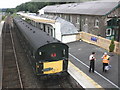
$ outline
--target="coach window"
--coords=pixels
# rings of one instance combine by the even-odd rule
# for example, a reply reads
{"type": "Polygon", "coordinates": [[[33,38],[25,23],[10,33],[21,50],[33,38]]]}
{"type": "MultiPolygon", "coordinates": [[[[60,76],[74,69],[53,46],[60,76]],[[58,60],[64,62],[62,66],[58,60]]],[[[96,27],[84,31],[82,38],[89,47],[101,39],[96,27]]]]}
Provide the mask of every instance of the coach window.
{"type": "Polygon", "coordinates": [[[51,28],[51,36],[53,36],[53,30],[51,28]]]}
{"type": "Polygon", "coordinates": [[[55,28],[53,29],[54,33],[54,39],[55,37],[55,28]]]}
{"type": "Polygon", "coordinates": [[[50,30],[48,26],[48,35],[50,32],[50,30]]]}

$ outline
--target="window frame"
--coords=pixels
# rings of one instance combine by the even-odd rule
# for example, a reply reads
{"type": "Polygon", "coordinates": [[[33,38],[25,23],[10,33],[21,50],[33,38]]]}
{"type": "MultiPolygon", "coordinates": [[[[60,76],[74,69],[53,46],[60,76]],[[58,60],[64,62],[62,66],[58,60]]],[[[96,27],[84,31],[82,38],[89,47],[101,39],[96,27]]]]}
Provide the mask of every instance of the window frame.
{"type": "Polygon", "coordinates": [[[70,15],[70,22],[72,22],[72,15],[70,15]]]}
{"type": "Polygon", "coordinates": [[[97,19],[95,19],[94,24],[95,27],[99,28],[99,20],[97,19]]]}
{"type": "Polygon", "coordinates": [[[106,36],[111,36],[112,34],[112,29],[111,28],[107,28],[106,31],[106,36]],[[108,34],[108,30],[110,30],[110,34],[108,34]]]}
{"type": "Polygon", "coordinates": [[[80,18],[81,17],[77,16],[76,21],[77,24],[80,24],[80,18]]]}

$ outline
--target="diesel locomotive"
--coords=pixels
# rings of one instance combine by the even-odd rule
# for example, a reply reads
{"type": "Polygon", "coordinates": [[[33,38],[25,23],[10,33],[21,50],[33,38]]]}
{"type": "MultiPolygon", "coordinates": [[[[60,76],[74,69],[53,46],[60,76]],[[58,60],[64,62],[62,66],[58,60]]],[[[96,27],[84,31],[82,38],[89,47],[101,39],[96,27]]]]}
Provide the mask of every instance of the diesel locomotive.
{"type": "Polygon", "coordinates": [[[39,29],[35,27],[34,27],[30,24],[29,24],[20,18],[18,17],[17,17],[13,19],[14,25],[15,28],[18,28],[14,30],[16,30],[17,34],[18,37],[21,43],[21,44],[27,53],[29,57],[32,64],[32,67],[34,67],[34,69],[37,75],[42,75],[55,74],[67,72],[68,66],[68,51],[69,47],[65,44],[59,41],[48,34],[46,32],[42,31],[39,29]]]}

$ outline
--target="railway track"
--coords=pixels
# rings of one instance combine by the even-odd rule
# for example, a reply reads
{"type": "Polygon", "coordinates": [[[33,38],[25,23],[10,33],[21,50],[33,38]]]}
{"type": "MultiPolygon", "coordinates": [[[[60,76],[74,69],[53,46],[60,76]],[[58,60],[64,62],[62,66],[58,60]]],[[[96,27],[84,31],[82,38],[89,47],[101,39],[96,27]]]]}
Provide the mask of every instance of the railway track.
{"type": "Polygon", "coordinates": [[[82,88],[69,74],[67,77],[58,75],[59,76],[47,76],[41,78],[43,79],[40,79],[40,77],[35,75],[34,71],[33,73],[33,67],[32,69],[30,62],[31,64],[30,59],[26,52],[25,52],[23,47],[22,46],[21,47],[22,43],[17,36],[16,31],[17,27],[15,26],[11,30],[11,26],[12,22],[10,17],[8,17],[4,25],[2,35],[3,45],[2,49],[3,56],[2,54],[3,64],[3,81],[2,88],[19,88],[23,89],[30,88],[65,88],[63,89],[72,88],[82,88]]]}
{"type": "Polygon", "coordinates": [[[5,23],[3,27],[2,36],[2,42],[3,42],[2,44],[3,48],[2,46],[3,51],[2,49],[3,53],[2,51],[3,66],[4,70],[3,68],[3,82],[4,82],[2,86],[2,88],[19,88],[23,89],[22,78],[21,78],[19,66],[17,57],[16,52],[14,45],[13,37],[11,29],[11,19],[9,15],[6,19],[5,23]]]}

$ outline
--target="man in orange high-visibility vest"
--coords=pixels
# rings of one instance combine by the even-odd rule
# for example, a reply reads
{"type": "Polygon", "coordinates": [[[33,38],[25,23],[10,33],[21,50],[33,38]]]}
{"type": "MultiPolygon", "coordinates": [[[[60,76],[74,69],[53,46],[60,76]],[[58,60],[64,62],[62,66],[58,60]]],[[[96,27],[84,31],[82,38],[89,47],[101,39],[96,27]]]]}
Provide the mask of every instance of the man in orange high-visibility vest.
{"type": "Polygon", "coordinates": [[[106,72],[105,67],[106,65],[107,67],[109,63],[109,59],[110,57],[111,56],[107,55],[106,51],[102,57],[103,61],[102,59],[103,65],[103,72],[106,72]]]}

